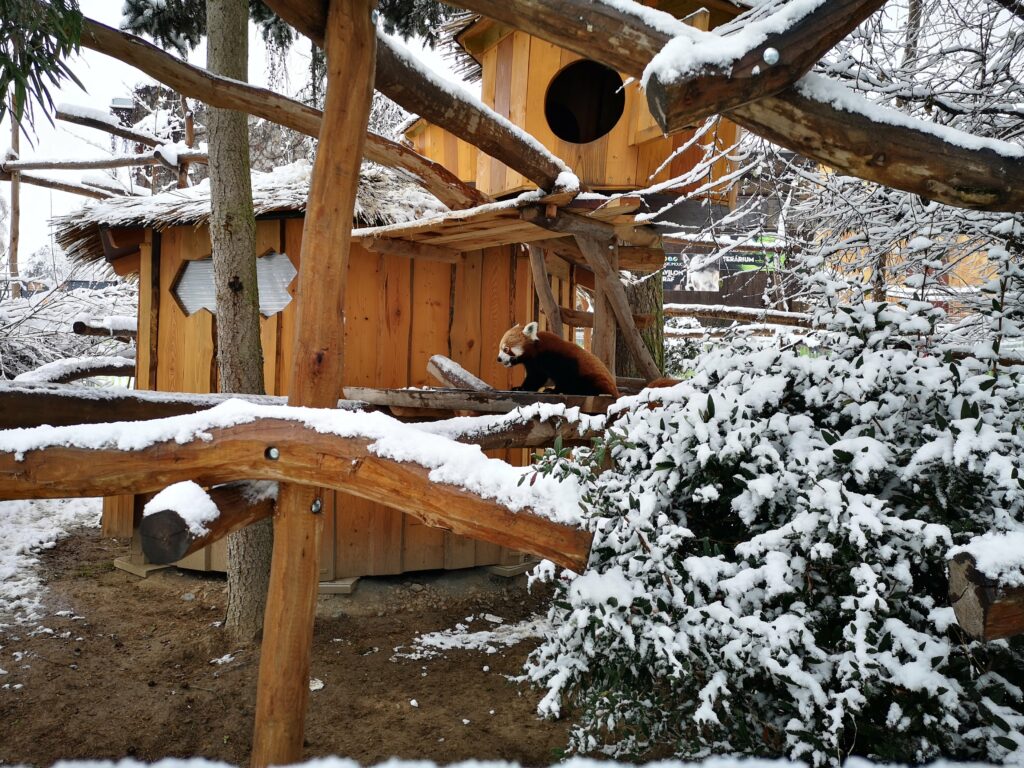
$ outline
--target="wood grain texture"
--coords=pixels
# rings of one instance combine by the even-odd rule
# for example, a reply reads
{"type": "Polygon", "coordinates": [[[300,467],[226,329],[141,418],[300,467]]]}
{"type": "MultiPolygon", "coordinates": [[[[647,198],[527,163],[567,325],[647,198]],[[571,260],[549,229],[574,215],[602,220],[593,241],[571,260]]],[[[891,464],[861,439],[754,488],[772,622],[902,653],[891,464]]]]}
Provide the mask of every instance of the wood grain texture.
{"type": "MultiPolygon", "coordinates": [[[[335,403],[340,389],[344,349],[344,308],[354,207],[374,81],[376,37],[372,16],[373,0],[332,0],[326,25],[325,48],[327,87],[324,113],[303,228],[299,275],[293,377],[288,397],[289,405],[324,407],[335,403]]],[[[323,523],[323,491],[285,481],[279,488],[278,511],[274,519],[274,543],[260,663],[251,764],[255,768],[301,761],[323,523]]]]}
{"type": "Polygon", "coordinates": [[[378,456],[370,451],[371,440],[326,435],[291,421],[263,419],[247,424],[210,431],[211,439],[179,444],[169,440],[138,451],[100,450],[60,447],[26,452],[21,462],[11,453],[0,454],[0,498],[56,498],[65,495],[95,495],[153,491],[189,478],[205,486],[234,481],[240,477],[301,484],[309,488],[326,481],[330,488],[398,508],[430,525],[536,554],[577,570],[584,565],[590,536],[584,532],[525,511],[512,512],[499,504],[456,487],[430,481],[430,470],[411,462],[399,462],[378,456]],[[269,459],[265,451],[272,446],[279,450],[279,459],[269,459]]]}
{"type": "Polygon", "coordinates": [[[723,113],[762,97],[775,94],[790,86],[812,69],[819,59],[883,4],[886,0],[828,0],[786,28],[766,35],[763,41],[730,65],[707,67],[687,77],[664,81],[656,70],[648,80],[647,91],[650,109],[662,130],[669,133],[691,126],[714,114],[723,113]],[[766,63],[765,52],[773,48],[778,56],[777,63],[766,63]]]}

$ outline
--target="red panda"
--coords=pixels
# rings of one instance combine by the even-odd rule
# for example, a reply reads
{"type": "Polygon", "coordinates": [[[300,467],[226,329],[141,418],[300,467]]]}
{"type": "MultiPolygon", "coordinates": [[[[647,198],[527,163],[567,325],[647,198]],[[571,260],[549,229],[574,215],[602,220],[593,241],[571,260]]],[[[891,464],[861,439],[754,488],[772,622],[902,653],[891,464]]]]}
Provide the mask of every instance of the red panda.
{"type": "Polygon", "coordinates": [[[588,351],[549,332],[539,331],[537,322],[529,322],[524,327],[517,324],[507,331],[502,338],[499,347],[498,362],[507,367],[522,364],[526,369],[526,376],[521,385],[512,389],[522,391],[538,391],[550,379],[554,384],[554,393],[580,395],[611,395],[617,398],[619,394],[614,377],[597,357],[588,351]]]}

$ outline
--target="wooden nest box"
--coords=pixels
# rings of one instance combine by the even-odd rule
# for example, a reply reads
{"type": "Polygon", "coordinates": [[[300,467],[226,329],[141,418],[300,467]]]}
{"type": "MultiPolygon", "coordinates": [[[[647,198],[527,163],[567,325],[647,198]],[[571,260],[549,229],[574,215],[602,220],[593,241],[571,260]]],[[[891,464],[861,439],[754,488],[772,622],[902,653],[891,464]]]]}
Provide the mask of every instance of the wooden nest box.
{"type": "MultiPolygon", "coordinates": [[[[703,157],[702,143],[717,142],[722,148],[733,145],[738,127],[729,120],[720,119],[717,131],[665,162],[677,149],[693,139],[693,131],[683,131],[666,138],[652,116],[638,82],[602,64],[490,19],[478,17],[447,30],[455,46],[460,71],[481,81],[481,101],[523,129],[569,165],[586,188],[605,191],[639,190],[681,175],[703,157]]],[[[404,136],[418,152],[438,162],[492,197],[503,197],[533,188],[528,179],[442,128],[420,118],[407,129],[404,136]]],[[[737,16],[744,8],[727,0],[665,0],[646,3],[706,31],[737,16]]],[[[712,171],[717,178],[728,173],[724,159],[712,171]]]]}

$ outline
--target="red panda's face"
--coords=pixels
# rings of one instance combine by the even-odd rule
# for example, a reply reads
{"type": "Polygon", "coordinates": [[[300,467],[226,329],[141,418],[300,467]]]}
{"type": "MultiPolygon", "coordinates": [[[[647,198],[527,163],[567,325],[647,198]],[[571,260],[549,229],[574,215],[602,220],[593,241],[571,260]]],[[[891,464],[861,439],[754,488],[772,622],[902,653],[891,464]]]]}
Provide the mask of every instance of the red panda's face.
{"type": "Polygon", "coordinates": [[[498,362],[506,367],[510,367],[518,363],[529,343],[537,340],[537,322],[532,322],[523,327],[518,324],[509,329],[503,336],[499,345],[498,362]]]}

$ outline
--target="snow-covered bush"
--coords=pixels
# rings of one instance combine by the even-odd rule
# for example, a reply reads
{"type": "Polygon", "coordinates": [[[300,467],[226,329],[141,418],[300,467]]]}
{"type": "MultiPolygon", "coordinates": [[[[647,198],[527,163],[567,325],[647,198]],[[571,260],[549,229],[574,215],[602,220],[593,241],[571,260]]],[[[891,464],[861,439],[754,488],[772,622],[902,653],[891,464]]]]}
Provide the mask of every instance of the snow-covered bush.
{"type": "Polygon", "coordinates": [[[653,390],[620,402],[602,442],[590,451],[547,451],[537,471],[583,478],[583,508],[596,533],[589,569],[580,577],[543,567],[534,576],[558,584],[551,613],[555,630],[531,656],[526,677],[547,690],[540,712],[572,716],[571,749],[630,757],[669,747],[677,757],[727,753],[797,758],[815,765],[835,765],[851,754],[914,763],[940,757],[1024,761],[1024,639],[980,644],[962,635],[949,608],[945,562],[949,548],[987,530],[1024,530],[1024,367],[1004,369],[987,362],[918,352],[942,314],[921,303],[906,311],[881,304],[836,314],[822,346],[811,353],[796,343],[754,349],[739,342],[717,347],[698,358],[690,378],[670,390],[653,390]]]}

